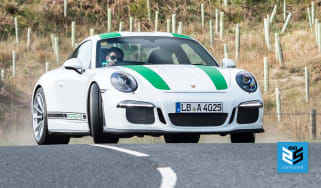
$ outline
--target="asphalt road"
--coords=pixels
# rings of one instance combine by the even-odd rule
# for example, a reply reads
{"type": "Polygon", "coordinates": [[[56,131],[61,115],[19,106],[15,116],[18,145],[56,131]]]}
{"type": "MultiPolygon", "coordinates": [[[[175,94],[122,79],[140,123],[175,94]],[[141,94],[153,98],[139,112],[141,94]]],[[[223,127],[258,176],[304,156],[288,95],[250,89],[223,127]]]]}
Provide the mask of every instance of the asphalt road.
{"type": "Polygon", "coordinates": [[[0,187],[140,187],[170,187],[174,185],[178,187],[289,187],[320,187],[321,181],[321,144],[309,143],[309,172],[305,174],[277,174],[277,144],[136,144],[128,145],[124,144],[110,145],[104,147],[89,145],[67,145],[45,146],[26,146],[0,147],[0,187]]]}

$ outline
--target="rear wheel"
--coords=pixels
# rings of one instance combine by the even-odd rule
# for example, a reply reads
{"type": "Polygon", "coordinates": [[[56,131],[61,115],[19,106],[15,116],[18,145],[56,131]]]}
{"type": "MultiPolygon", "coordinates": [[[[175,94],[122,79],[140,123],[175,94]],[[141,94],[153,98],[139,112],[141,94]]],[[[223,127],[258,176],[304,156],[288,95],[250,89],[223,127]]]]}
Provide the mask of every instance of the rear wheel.
{"type": "Polygon", "coordinates": [[[103,117],[102,98],[100,92],[100,90],[97,84],[92,84],[91,89],[90,87],[89,104],[89,121],[91,130],[91,134],[95,143],[118,143],[119,139],[117,136],[110,134],[104,133],[103,130],[103,123],[104,125],[103,117]]]}
{"type": "Polygon", "coordinates": [[[198,134],[167,134],[169,135],[164,135],[165,142],[168,143],[198,143],[200,138],[200,135],[198,134]]]}
{"type": "Polygon", "coordinates": [[[32,113],[33,119],[33,131],[35,140],[38,145],[57,144],[67,144],[69,143],[70,137],[69,136],[59,135],[49,135],[48,132],[48,126],[47,111],[45,99],[45,96],[42,88],[38,88],[34,96],[33,101],[32,113]]]}
{"type": "Polygon", "coordinates": [[[255,134],[253,133],[232,133],[230,136],[232,144],[233,143],[254,143],[255,141],[255,134]]]}

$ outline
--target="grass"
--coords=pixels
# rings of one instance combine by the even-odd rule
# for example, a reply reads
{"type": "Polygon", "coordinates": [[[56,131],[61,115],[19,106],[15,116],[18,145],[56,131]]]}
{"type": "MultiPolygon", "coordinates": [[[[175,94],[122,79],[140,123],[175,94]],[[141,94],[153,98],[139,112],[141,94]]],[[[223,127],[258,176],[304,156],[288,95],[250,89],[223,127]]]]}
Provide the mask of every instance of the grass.
{"type": "MultiPolygon", "coordinates": [[[[179,6],[177,2],[172,7],[160,7],[161,3],[157,6],[152,7],[152,11],[159,9],[163,11],[160,16],[160,23],[159,27],[161,31],[166,31],[166,18],[176,11],[180,12],[177,17],[177,21],[184,20],[183,34],[189,35],[200,41],[219,61],[224,57],[223,46],[225,42],[228,46],[230,59],[234,59],[235,49],[235,33],[236,21],[240,21],[241,37],[240,59],[235,63],[238,68],[244,69],[254,74],[260,85],[265,104],[265,127],[276,127],[286,134],[299,140],[310,140],[310,125],[309,112],[314,109],[321,113],[320,109],[321,105],[321,55],[315,41],[315,32],[311,33],[306,16],[306,4],[290,5],[287,10],[295,12],[284,35],[280,35],[284,56],[285,67],[281,67],[275,58],[274,45],[274,32],[279,32],[283,25],[283,15],[279,9],[270,34],[272,50],[268,51],[264,40],[263,23],[263,18],[268,13],[272,12],[273,5],[267,7],[261,6],[254,6],[249,8],[249,12],[262,10],[263,14],[250,17],[242,8],[232,6],[226,13],[225,31],[223,40],[219,40],[219,34],[214,34],[214,47],[210,48],[208,18],[213,19],[215,29],[215,12],[213,15],[214,5],[206,7],[206,25],[203,29],[200,22],[199,2],[193,0],[190,6],[184,8],[184,2],[179,6]],[[307,113],[304,115],[292,115],[282,116],[282,122],[275,121],[275,88],[280,88],[281,96],[282,112],[291,113],[307,113]],[[263,60],[264,56],[268,57],[270,72],[270,89],[267,93],[263,93],[263,60]],[[304,66],[309,67],[310,81],[310,103],[305,103],[304,66]],[[238,15],[246,15],[238,20],[238,15]],[[189,12],[196,13],[190,17],[189,12]]],[[[0,81],[0,97],[14,95],[6,103],[0,103],[0,135],[6,135],[11,131],[24,131],[24,126],[31,130],[30,101],[34,84],[45,71],[45,62],[50,62],[50,69],[59,67],[72,51],[70,34],[71,26],[71,15],[65,23],[62,18],[55,15],[51,21],[48,17],[49,12],[44,16],[50,25],[55,20],[58,26],[47,29],[42,28],[38,30],[32,28],[31,45],[30,51],[26,47],[26,25],[22,25],[19,34],[19,45],[15,44],[14,34],[8,30],[1,30],[1,36],[8,35],[0,40],[0,69],[5,69],[5,82],[0,81]],[[50,36],[51,32],[59,37],[60,55],[61,62],[57,65],[52,48],[50,36]],[[11,77],[12,50],[16,50],[17,57],[16,68],[16,78],[11,77]]],[[[93,27],[96,34],[105,32],[107,25],[100,14],[96,19],[92,18],[90,6],[86,4],[89,8],[85,10],[81,9],[78,1],[71,1],[71,14],[86,17],[83,24],[76,24],[76,39],[78,43],[89,35],[89,29],[93,27]],[[89,18],[95,21],[89,23],[89,18]],[[88,19],[85,14],[89,15],[88,19]]],[[[124,30],[128,30],[128,17],[118,16],[113,12],[115,19],[113,23],[113,30],[117,31],[119,21],[125,21],[124,30]]],[[[143,31],[154,31],[153,23],[141,17],[143,31]]],[[[20,10],[19,4],[9,4],[7,8],[14,14],[20,10]]],[[[36,6],[44,15],[43,6],[47,3],[53,6],[49,1],[44,1],[37,5],[31,4],[27,6],[36,6]]],[[[319,140],[321,127],[321,117],[318,113],[317,120],[317,126],[319,140]]],[[[121,5],[125,9],[129,2],[121,1],[121,5]]],[[[320,20],[320,6],[316,9],[317,16],[320,20]]],[[[159,142],[159,139],[152,138],[147,141],[159,142]]],[[[120,8],[112,5],[114,12],[120,8]]],[[[204,139],[205,142],[210,142],[211,137],[204,139]]],[[[137,142],[136,137],[128,141],[137,142]]],[[[134,30],[137,30],[136,25],[138,20],[136,18],[134,30]]],[[[95,11],[103,11],[96,7],[95,11]]],[[[81,23],[79,17],[74,18],[81,23]]]]}

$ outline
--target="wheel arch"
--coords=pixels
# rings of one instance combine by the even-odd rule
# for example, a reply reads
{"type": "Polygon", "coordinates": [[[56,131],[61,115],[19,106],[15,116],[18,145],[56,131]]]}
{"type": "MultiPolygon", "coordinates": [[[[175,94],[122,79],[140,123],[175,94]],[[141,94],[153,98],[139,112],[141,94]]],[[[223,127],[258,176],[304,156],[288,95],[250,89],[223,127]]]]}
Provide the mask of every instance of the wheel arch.
{"type": "Polygon", "coordinates": [[[32,108],[33,108],[33,104],[36,93],[36,92],[39,88],[43,88],[41,84],[36,84],[33,91],[31,103],[31,111],[31,113],[33,109],[32,108]]]}

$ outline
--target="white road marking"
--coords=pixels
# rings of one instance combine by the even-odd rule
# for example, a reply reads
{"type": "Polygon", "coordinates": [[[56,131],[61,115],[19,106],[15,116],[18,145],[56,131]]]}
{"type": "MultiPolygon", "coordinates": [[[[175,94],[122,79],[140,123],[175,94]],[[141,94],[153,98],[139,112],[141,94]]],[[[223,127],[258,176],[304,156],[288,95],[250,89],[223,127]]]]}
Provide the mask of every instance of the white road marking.
{"type": "Polygon", "coordinates": [[[147,154],[143,154],[145,153],[138,152],[131,150],[126,149],[113,146],[106,145],[96,144],[92,144],[92,146],[102,147],[105,148],[114,150],[126,153],[139,157],[146,157],[150,156],[147,154]]]}
{"type": "Polygon", "coordinates": [[[162,177],[162,180],[160,188],[174,188],[176,184],[177,178],[177,177],[174,171],[169,167],[160,167],[156,169],[160,172],[160,173],[162,177]]]}

